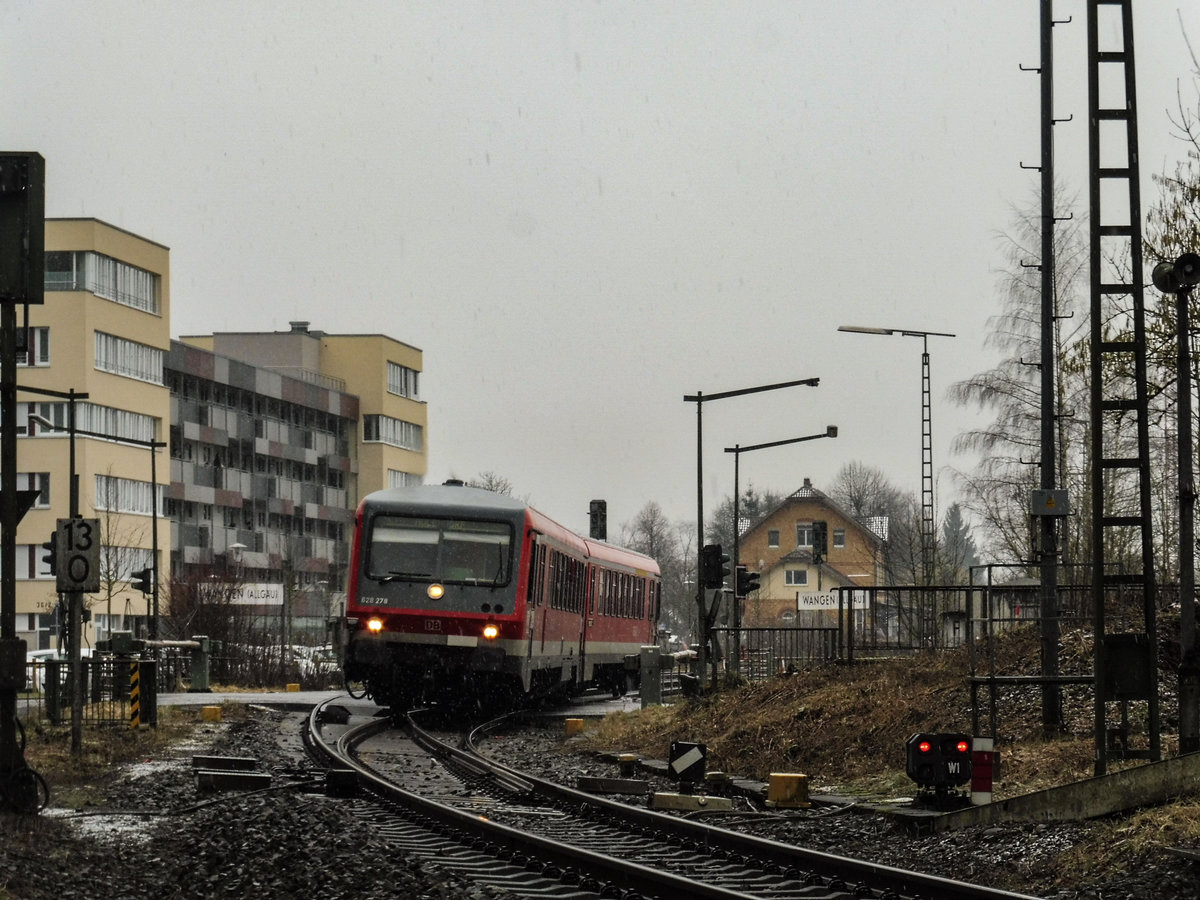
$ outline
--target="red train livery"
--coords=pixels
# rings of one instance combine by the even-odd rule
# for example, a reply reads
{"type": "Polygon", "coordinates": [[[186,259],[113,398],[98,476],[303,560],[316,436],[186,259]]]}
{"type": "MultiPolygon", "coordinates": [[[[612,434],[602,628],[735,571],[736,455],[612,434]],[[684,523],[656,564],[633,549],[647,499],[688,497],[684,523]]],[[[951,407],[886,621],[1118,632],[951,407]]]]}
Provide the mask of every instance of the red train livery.
{"type": "Polygon", "coordinates": [[[654,642],[662,591],[658,563],[645,555],[579,536],[521,502],[501,494],[449,482],[443,485],[382,490],[366,496],[357,510],[347,597],[344,663],[347,682],[361,682],[376,703],[402,708],[422,701],[512,695],[572,694],[592,685],[621,694],[635,677],[639,647],[654,642]]]}

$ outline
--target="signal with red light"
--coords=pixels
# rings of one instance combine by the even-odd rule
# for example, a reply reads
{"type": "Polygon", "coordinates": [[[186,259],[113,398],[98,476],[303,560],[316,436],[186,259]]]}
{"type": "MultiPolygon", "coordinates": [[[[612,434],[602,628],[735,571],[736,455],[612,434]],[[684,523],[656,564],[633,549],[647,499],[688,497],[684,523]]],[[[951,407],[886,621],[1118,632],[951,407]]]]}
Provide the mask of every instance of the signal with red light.
{"type": "Polygon", "coordinates": [[[966,734],[918,733],[911,736],[906,743],[906,774],[922,788],[944,792],[949,788],[962,786],[971,780],[971,738],[966,734]]]}

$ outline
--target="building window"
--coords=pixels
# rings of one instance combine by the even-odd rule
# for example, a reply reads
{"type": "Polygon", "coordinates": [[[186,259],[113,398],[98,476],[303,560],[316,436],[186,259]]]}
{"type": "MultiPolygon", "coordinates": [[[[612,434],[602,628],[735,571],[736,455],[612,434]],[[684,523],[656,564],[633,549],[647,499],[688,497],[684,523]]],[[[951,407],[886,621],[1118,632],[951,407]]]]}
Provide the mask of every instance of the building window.
{"type": "Polygon", "coordinates": [[[159,385],[163,384],[163,350],[98,331],[95,334],[95,369],[159,385]]]}
{"type": "Polygon", "coordinates": [[[390,469],[388,469],[388,488],[401,488],[405,487],[418,486],[422,484],[422,480],[421,476],[411,473],[390,469]]]}
{"type": "Polygon", "coordinates": [[[415,400],[419,398],[419,374],[416,370],[388,361],[387,370],[388,391],[393,394],[415,400]]]}
{"type": "Polygon", "coordinates": [[[45,254],[44,288],[50,291],[89,291],[100,297],[137,309],[155,314],[159,312],[157,275],[95,252],[52,251],[45,254]]]}
{"type": "Polygon", "coordinates": [[[416,452],[421,452],[423,438],[421,426],[405,421],[382,415],[365,415],[363,419],[363,442],[380,442],[416,452]]]}
{"type": "Polygon", "coordinates": [[[837,548],[844,548],[846,545],[846,533],[845,529],[833,529],[832,547],[837,548]]]}
{"type": "Polygon", "coordinates": [[[813,526],[811,521],[796,522],[796,542],[798,547],[812,547],[813,533],[813,526]]]}
{"type": "Polygon", "coordinates": [[[150,515],[154,514],[154,504],[156,496],[159,516],[163,514],[162,507],[163,490],[161,485],[153,486],[148,482],[132,480],[108,475],[96,474],[95,479],[95,509],[114,512],[150,515]]]}
{"type": "MultiPolygon", "coordinates": [[[[148,444],[155,439],[157,419],[151,416],[77,400],[75,428],[81,432],[92,432],[91,438],[99,435],[116,440],[126,439],[148,444]]],[[[66,435],[68,426],[68,402],[52,402],[48,403],[19,403],[17,410],[17,435],[53,434],[61,437],[66,435]],[[53,423],[55,429],[48,429],[37,423],[28,421],[33,413],[53,423]]]]}
{"type": "Polygon", "coordinates": [[[48,326],[29,327],[26,331],[32,355],[32,363],[28,362],[31,355],[24,350],[17,350],[16,361],[18,366],[27,366],[32,365],[37,367],[50,365],[50,352],[49,348],[50,330],[48,326]]]}
{"type": "Polygon", "coordinates": [[[44,472],[42,473],[18,473],[17,480],[17,490],[37,490],[39,493],[34,502],[32,508],[37,509],[50,508],[50,473],[44,472]]]}
{"type": "Polygon", "coordinates": [[[772,529],[768,531],[768,548],[779,548],[780,544],[780,531],[777,529],[772,529]]]}
{"type": "Polygon", "coordinates": [[[808,571],[804,569],[789,569],[785,571],[785,584],[789,586],[808,586],[808,571]]]}
{"type": "Polygon", "coordinates": [[[15,567],[15,579],[20,580],[53,579],[55,576],[50,573],[49,564],[41,559],[46,553],[45,549],[39,544],[20,544],[16,546],[15,567]]]}

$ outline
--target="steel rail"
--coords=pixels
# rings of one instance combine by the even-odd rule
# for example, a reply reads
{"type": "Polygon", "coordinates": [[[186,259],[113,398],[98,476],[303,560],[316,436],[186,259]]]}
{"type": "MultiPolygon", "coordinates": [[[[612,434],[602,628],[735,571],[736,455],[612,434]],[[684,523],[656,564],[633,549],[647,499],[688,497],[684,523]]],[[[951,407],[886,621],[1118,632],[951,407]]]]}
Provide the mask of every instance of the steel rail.
{"type": "MultiPolygon", "coordinates": [[[[639,891],[651,889],[665,897],[687,897],[699,900],[753,900],[754,895],[693,881],[683,877],[552,840],[499,823],[420,796],[395,785],[356,758],[353,749],[367,739],[392,727],[391,720],[382,718],[350,728],[330,744],[321,734],[324,722],[323,707],[338,700],[334,698],[314,708],[309,721],[309,727],[314,744],[329,760],[354,771],[360,783],[376,794],[455,830],[511,850],[534,855],[540,859],[639,891]]],[[[497,764],[478,754],[477,759],[491,767],[497,764]]],[[[529,779],[509,769],[508,774],[522,780],[529,779]]]]}
{"type": "Polygon", "coordinates": [[[577,790],[552,781],[516,771],[484,754],[477,747],[477,737],[513,718],[511,714],[477,726],[468,736],[467,745],[472,752],[492,764],[534,784],[538,791],[569,803],[589,805],[603,810],[610,815],[643,827],[675,832],[706,846],[721,846],[774,864],[806,868],[821,875],[853,882],[866,883],[875,888],[892,891],[903,896],[937,898],[941,900],[1039,900],[1028,895],[953,880],[885,865],[804,848],[630,805],[577,790]]]}

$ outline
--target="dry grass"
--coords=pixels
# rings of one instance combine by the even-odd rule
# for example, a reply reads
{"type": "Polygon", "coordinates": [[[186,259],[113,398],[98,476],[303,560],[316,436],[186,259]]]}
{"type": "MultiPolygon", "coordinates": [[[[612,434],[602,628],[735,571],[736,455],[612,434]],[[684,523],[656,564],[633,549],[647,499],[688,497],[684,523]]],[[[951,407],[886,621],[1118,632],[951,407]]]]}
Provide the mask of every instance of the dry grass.
{"type": "Polygon", "coordinates": [[[891,660],[851,667],[815,667],[775,681],[723,691],[696,701],[608,717],[585,738],[590,748],[628,751],[664,759],[671,740],[700,741],[707,745],[709,767],[763,780],[773,771],[803,771],[817,784],[857,790],[903,778],[905,740],[916,731],[972,731],[966,682],[944,655],[927,654],[911,660],[891,660]]]}
{"type": "MultiPolygon", "coordinates": [[[[157,727],[135,730],[123,727],[87,727],[83,728],[80,752],[72,753],[69,725],[52,725],[43,721],[27,724],[26,763],[45,778],[50,785],[53,803],[58,806],[81,807],[97,802],[109,780],[117,776],[119,765],[164,756],[181,742],[189,739],[201,724],[200,707],[159,707],[157,727]]],[[[222,711],[224,721],[244,716],[246,708],[233,704],[224,704],[222,711]]]]}
{"type": "MultiPolygon", "coordinates": [[[[959,650],[839,666],[813,667],[773,681],[725,690],[698,700],[608,717],[584,739],[590,749],[621,750],[664,759],[671,740],[699,741],[707,744],[709,767],[764,780],[771,771],[803,771],[816,785],[858,791],[893,783],[906,792],[913,788],[904,775],[904,743],[914,732],[974,732],[966,652],[959,650]]],[[[996,748],[1002,756],[996,789],[998,799],[1092,776],[1094,765],[1093,712],[1089,688],[1064,688],[1066,734],[1047,741],[1042,735],[1040,690],[1034,686],[1003,688],[997,703],[996,748]]],[[[1026,674],[1037,670],[1038,636],[1032,628],[1014,630],[996,644],[996,672],[1026,674]]],[[[1060,666],[1063,673],[1091,671],[1090,638],[1072,633],[1063,635],[1060,666]]],[[[986,691],[980,690],[979,733],[990,733],[986,691]]],[[[1175,738],[1164,735],[1164,750],[1169,751],[1175,738]]]]}
{"type": "MultiPolygon", "coordinates": [[[[606,717],[580,739],[584,749],[630,752],[665,760],[672,740],[697,741],[707,745],[708,768],[764,781],[772,771],[805,772],[816,789],[853,795],[903,796],[915,790],[904,771],[904,742],[916,731],[973,731],[966,657],[957,653],[930,654],[847,667],[812,668],[771,682],[728,689],[697,700],[606,717]]],[[[1066,691],[1067,735],[1048,740],[1042,736],[1039,689],[1022,687],[1007,694],[998,705],[997,747],[1002,759],[994,796],[1001,799],[1091,777],[1095,769],[1090,691],[1066,691]]],[[[1183,797],[1174,803],[1091,823],[1087,839],[1055,862],[1066,880],[1129,870],[1161,855],[1167,846],[1200,847],[1200,801],[1183,797]]],[[[997,655],[997,671],[1026,674],[1037,669],[1036,634],[1016,633],[997,655]]],[[[1090,636],[1064,634],[1062,672],[1090,671],[1090,636]]],[[[1177,745],[1175,735],[1163,735],[1163,753],[1169,756],[1177,745]]],[[[1171,685],[1174,676],[1164,672],[1163,685],[1171,685]]]]}

